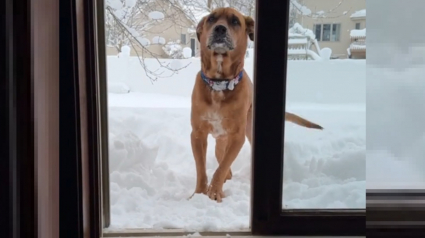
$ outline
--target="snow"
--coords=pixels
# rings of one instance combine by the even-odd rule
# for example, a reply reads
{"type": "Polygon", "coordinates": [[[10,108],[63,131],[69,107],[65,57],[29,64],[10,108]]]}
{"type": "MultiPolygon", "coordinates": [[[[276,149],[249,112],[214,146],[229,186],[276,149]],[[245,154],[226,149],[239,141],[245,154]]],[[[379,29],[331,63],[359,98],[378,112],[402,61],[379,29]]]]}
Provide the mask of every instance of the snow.
{"type": "Polygon", "coordinates": [[[152,40],[153,43],[156,44],[160,44],[164,45],[166,42],[165,38],[158,36],[154,36],[152,40]]]}
{"type": "MultiPolygon", "coordinates": [[[[186,67],[170,78],[160,78],[155,82],[150,81],[136,57],[129,57],[126,77],[122,77],[124,70],[117,56],[108,56],[108,81],[119,81],[131,88],[131,92],[124,94],[108,93],[111,214],[111,230],[123,228],[180,228],[190,232],[249,229],[251,161],[251,150],[248,142],[245,143],[232,167],[234,178],[224,184],[224,191],[227,196],[220,205],[203,195],[195,195],[192,199],[186,200],[194,191],[196,179],[195,166],[190,144],[190,99],[195,77],[200,68],[200,58],[176,60],[162,60],[169,63],[177,62],[186,67]]],[[[365,120],[365,60],[331,60],[327,61],[288,61],[287,110],[306,118],[323,126],[325,130],[321,131],[306,129],[290,123],[285,123],[285,165],[283,207],[290,208],[365,208],[365,156],[366,151],[365,120]]],[[[210,179],[218,164],[214,155],[215,140],[209,136],[207,152],[207,173],[210,179]]],[[[253,55],[245,60],[245,70],[252,78],[253,72],[253,55]]],[[[156,59],[144,59],[150,70],[157,70],[158,66],[156,59]]]]}
{"type": "Polygon", "coordinates": [[[366,36],[366,28],[362,29],[359,30],[355,29],[354,29],[350,31],[350,37],[353,38],[365,38],[366,36]]]}
{"type": "Polygon", "coordinates": [[[162,12],[157,11],[153,11],[149,13],[148,16],[151,20],[163,20],[165,16],[162,12]]]}
{"type": "Polygon", "coordinates": [[[368,133],[367,144],[367,187],[373,189],[425,189],[425,162],[424,158],[425,150],[425,128],[422,124],[425,120],[425,108],[423,103],[425,99],[425,82],[422,77],[425,73],[425,46],[417,47],[409,47],[409,51],[402,53],[396,45],[386,45],[375,39],[376,45],[370,48],[372,59],[367,68],[367,74],[372,80],[367,80],[367,118],[368,122],[367,129],[368,133]]]}
{"type": "Polygon", "coordinates": [[[140,43],[141,44],[143,45],[141,46],[147,47],[151,44],[150,43],[149,39],[142,37],[137,37],[137,39],[140,43]]]}
{"type": "Polygon", "coordinates": [[[121,82],[116,82],[111,80],[110,82],[109,80],[107,87],[108,85],[108,93],[119,93],[117,94],[124,93],[128,93],[130,92],[130,88],[125,84],[121,82]]]}
{"type": "Polygon", "coordinates": [[[307,44],[308,40],[305,38],[290,38],[292,39],[288,39],[288,43],[289,45],[296,44],[307,44]]]}
{"type": "Polygon", "coordinates": [[[210,13],[210,12],[203,8],[194,6],[183,6],[183,10],[191,20],[194,25],[195,28],[196,26],[201,19],[205,16],[209,15],[210,13]]]}
{"type": "Polygon", "coordinates": [[[362,9],[362,10],[357,11],[353,13],[350,17],[351,18],[355,18],[366,17],[366,9],[362,9]]]}
{"type": "Polygon", "coordinates": [[[303,28],[299,23],[295,23],[289,30],[289,37],[306,36],[310,38],[310,40],[314,40],[316,38],[315,35],[312,30],[303,28]]]}
{"type": "Polygon", "coordinates": [[[130,54],[131,48],[129,46],[125,45],[121,47],[121,52],[123,56],[130,56],[130,54]]]}
{"type": "Polygon", "coordinates": [[[136,5],[137,1],[138,0],[126,0],[125,3],[126,1],[126,6],[129,7],[134,7],[136,5]]]}
{"type": "Polygon", "coordinates": [[[311,15],[312,11],[310,9],[305,6],[304,6],[295,0],[291,0],[291,2],[302,15],[311,15]]]}
{"type": "Polygon", "coordinates": [[[184,58],[188,58],[192,57],[192,49],[188,47],[184,47],[186,48],[183,48],[183,54],[184,58]]]}
{"type": "Polygon", "coordinates": [[[332,54],[332,49],[328,48],[322,48],[320,52],[320,57],[324,60],[329,60],[332,54]]]}
{"type": "Polygon", "coordinates": [[[174,70],[178,70],[178,69],[182,68],[181,61],[179,60],[173,60],[170,64],[170,68],[174,70]]]}
{"type": "Polygon", "coordinates": [[[107,0],[106,2],[107,6],[109,6],[114,9],[117,10],[119,10],[123,8],[123,3],[119,0],[107,0]]]}

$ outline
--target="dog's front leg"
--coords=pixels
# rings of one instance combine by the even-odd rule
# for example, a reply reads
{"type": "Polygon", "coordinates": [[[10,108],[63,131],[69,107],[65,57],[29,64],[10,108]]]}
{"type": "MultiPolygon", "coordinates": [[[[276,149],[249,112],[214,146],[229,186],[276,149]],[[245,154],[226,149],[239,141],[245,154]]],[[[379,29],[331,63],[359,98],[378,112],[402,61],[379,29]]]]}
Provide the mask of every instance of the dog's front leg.
{"type": "Polygon", "coordinates": [[[238,132],[233,134],[229,134],[227,139],[228,139],[226,147],[224,156],[222,160],[214,174],[209,187],[208,188],[208,194],[209,198],[213,200],[217,200],[217,202],[221,202],[224,195],[222,190],[224,182],[229,172],[231,166],[234,161],[239,153],[244,143],[245,139],[245,130],[238,130],[238,132]]]}
{"type": "Polygon", "coordinates": [[[206,194],[208,186],[208,181],[206,173],[206,160],[207,138],[208,134],[206,131],[198,130],[192,130],[191,137],[191,142],[192,150],[196,165],[197,180],[196,185],[195,193],[202,193],[206,194]]]}

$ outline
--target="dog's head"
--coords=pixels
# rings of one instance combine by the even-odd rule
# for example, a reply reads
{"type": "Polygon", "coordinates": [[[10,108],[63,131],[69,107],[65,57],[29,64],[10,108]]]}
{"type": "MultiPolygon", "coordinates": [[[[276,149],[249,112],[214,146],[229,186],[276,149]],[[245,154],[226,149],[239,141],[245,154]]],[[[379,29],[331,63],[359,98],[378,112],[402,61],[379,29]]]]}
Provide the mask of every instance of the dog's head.
{"type": "Polygon", "coordinates": [[[201,51],[209,51],[213,53],[225,55],[239,52],[245,53],[248,41],[248,36],[253,42],[254,38],[254,21],[250,16],[245,16],[233,8],[217,8],[208,15],[202,18],[197,27],[196,33],[201,46],[201,51]]]}

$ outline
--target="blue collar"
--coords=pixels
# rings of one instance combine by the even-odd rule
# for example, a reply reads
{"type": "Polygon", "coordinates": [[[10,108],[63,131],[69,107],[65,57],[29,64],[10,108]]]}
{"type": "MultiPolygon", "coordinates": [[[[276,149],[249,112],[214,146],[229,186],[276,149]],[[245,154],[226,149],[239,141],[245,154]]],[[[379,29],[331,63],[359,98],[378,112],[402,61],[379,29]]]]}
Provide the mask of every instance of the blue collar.
{"type": "Polygon", "coordinates": [[[201,69],[201,77],[204,82],[209,86],[210,86],[212,90],[217,91],[229,90],[233,90],[236,85],[240,82],[243,77],[243,69],[235,78],[228,80],[223,80],[217,81],[219,80],[213,80],[209,78],[208,79],[201,69]]]}

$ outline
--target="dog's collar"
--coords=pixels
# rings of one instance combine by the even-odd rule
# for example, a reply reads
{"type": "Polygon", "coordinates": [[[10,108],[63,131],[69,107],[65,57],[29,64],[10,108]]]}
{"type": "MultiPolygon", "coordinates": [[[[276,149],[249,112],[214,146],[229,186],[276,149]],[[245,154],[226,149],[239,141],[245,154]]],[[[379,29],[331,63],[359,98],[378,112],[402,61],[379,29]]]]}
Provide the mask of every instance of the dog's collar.
{"type": "Polygon", "coordinates": [[[221,81],[211,79],[206,77],[206,76],[201,70],[201,77],[204,82],[209,86],[210,86],[212,90],[217,91],[229,90],[233,90],[236,85],[240,82],[243,77],[243,69],[235,78],[228,80],[219,80],[221,81]]]}

